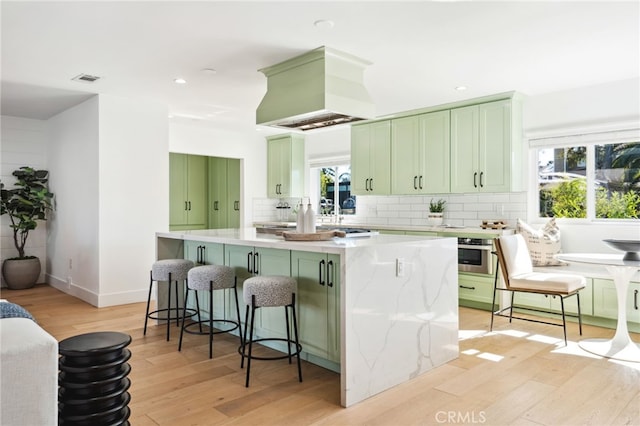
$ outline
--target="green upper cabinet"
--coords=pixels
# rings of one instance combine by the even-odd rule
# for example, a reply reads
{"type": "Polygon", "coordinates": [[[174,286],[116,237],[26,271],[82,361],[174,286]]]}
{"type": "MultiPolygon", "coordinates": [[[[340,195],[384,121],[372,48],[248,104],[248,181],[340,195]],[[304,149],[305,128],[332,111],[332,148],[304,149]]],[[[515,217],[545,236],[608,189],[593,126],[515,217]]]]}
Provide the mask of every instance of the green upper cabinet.
{"type": "Polygon", "coordinates": [[[520,111],[519,102],[509,99],[452,109],[451,118],[451,192],[456,193],[489,192],[508,192],[522,189],[522,173],[521,160],[522,156],[520,111]]]}
{"type": "Polygon", "coordinates": [[[449,110],[435,112],[391,120],[391,193],[397,195],[406,195],[450,192],[450,151],[449,147],[450,131],[450,115],[449,110]]]}
{"type": "Polygon", "coordinates": [[[193,155],[170,153],[170,230],[203,229],[207,228],[207,216],[206,212],[207,196],[207,157],[193,155]]]}
{"type": "Polygon", "coordinates": [[[391,124],[389,120],[356,125],[351,127],[351,193],[357,195],[389,195],[391,188],[391,168],[390,164],[391,140],[391,124]]]}
{"type": "Polygon", "coordinates": [[[227,158],[213,157],[209,157],[209,206],[208,210],[209,216],[209,228],[213,229],[228,228],[238,228],[240,225],[240,160],[227,158]]]}
{"type": "Polygon", "coordinates": [[[269,198],[298,197],[304,196],[305,191],[305,160],[304,137],[300,135],[289,134],[287,135],[280,135],[267,138],[267,193],[269,198]]]}

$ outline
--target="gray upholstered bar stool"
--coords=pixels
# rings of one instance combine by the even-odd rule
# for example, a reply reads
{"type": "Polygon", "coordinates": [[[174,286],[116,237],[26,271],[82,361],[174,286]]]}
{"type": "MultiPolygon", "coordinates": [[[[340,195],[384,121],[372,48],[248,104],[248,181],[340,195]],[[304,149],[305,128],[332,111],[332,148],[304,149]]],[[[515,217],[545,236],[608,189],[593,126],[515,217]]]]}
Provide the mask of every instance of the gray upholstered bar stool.
{"type": "Polygon", "coordinates": [[[289,359],[290,365],[293,354],[297,356],[297,361],[299,381],[302,382],[302,378],[300,358],[301,346],[299,342],[295,306],[295,299],[297,291],[297,281],[293,278],[286,276],[255,276],[245,280],[243,288],[243,298],[247,308],[245,316],[245,331],[242,345],[239,349],[241,356],[241,368],[244,368],[244,359],[247,359],[246,381],[245,386],[249,386],[251,359],[266,360],[289,359]],[[284,307],[287,338],[264,338],[254,339],[253,335],[256,310],[265,307],[284,307]],[[287,342],[288,354],[283,356],[259,357],[252,354],[253,343],[262,341],[282,341],[287,342]],[[291,308],[291,319],[293,324],[294,340],[291,339],[289,320],[289,308],[291,308]],[[245,336],[249,328],[249,341],[245,336]],[[290,349],[293,343],[295,352],[290,349]],[[245,352],[248,345],[248,354],[245,352]]]}
{"type": "Polygon", "coordinates": [[[238,329],[238,333],[242,345],[243,338],[240,320],[239,303],[236,288],[236,279],[234,270],[230,267],[221,265],[204,265],[202,266],[197,266],[189,270],[182,319],[182,325],[180,335],[178,350],[180,351],[182,346],[183,335],[185,331],[193,334],[209,334],[209,358],[212,358],[213,348],[213,334],[226,333],[238,329]],[[236,312],[236,321],[225,319],[213,319],[213,292],[217,290],[228,290],[232,290],[235,298],[236,312]],[[196,302],[196,307],[198,320],[194,321],[189,324],[185,324],[188,299],[190,290],[195,290],[196,302]],[[200,308],[197,291],[209,291],[209,319],[202,320],[200,313],[200,308]],[[227,329],[214,332],[213,322],[230,324],[234,326],[227,329]],[[209,331],[202,332],[202,324],[208,324],[209,331]],[[195,331],[188,329],[198,325],[199,331],[195,331]]]}
{"type": "MultiPolygon", "coordinates": [[[[178,282],[187,280],[189,270],[194,267],[194,262],[184,259],[165,259],[154,262],[150,274],[150,281],[143,335],[146,335],[147,325],[148,319],[161,320],[166,320],[166,340],[169,341],[170,337],[170,321],[176,319],[176,326],[179,327],[180,312],[179,301],[179,293],[178,282]],[[159,282],[168,282],[167,291],[168,299],[166,308],[159,308],[153,311],[149,312],[153,283],[154,281],[159,282]],[[174,287],[175,299],[175,307],[171,307],[171,299],[172,287],[174,287]],[[167,316],[159,316],[160,313],[165,313],[167,316]],[[174,317],[170,314],[174,312],[174,317]]],[[[194,315],[195,311],[191,310],[189,315],[194,315]]],[[[158,293],[160,287],[158,284],[158,293]]]]}

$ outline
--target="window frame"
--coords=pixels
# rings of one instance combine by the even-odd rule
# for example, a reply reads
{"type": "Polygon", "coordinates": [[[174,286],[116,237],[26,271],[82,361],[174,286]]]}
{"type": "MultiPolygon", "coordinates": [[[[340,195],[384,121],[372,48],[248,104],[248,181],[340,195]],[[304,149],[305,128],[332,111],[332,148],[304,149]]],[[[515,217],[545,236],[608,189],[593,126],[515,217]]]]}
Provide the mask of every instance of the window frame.
{"type": "Polygon", "coordinates": [[[639,142],[640,138],[640,128],[636,121],[599,126],[567,129],[561,129],[554,131],[531,133],[525,137],[528,148],[529,176],[528,193],[528,221],[532,223],[543,223],[549,218],[539,216],[539,192],[538,161],[540,149],[566,148],[580,146],[586,146],[586,156],[587,160],[586,169],[587,188],[586,201],[587,205],[586,218],[556,218],[558,221],[577,224],[582,223],[596,223],[600,225],[629,224],[640,219],[596,218],[595,181],[595,146],[600,145],[639,142]]]}

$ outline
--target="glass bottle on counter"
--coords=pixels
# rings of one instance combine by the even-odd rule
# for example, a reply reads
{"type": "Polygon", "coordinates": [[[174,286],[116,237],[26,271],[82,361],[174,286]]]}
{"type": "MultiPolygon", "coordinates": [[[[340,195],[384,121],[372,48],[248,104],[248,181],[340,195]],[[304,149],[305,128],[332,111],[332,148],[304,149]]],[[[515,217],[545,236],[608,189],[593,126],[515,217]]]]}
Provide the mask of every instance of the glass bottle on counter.
{"type": "Polygon", "coordinates": [[[305,229],[305,215],[304,206],[301,200],[298,206],[296,224],[296,232],[300,233],[304,233],[305,232],[304,227],[305,229]]]}

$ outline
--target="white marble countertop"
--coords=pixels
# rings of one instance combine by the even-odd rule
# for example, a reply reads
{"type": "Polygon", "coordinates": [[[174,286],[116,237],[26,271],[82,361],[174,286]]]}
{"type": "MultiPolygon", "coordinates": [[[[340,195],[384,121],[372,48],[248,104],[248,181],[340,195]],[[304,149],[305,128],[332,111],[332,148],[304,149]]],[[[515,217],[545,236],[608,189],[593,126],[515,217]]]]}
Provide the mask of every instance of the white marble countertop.
{"type": "Polygon", "coordinates": [[[256,228],[234,228],[232,229],[215,229],[157,232],[155,237],[173,239],[238,245],[258,247],[342,254],[348,249],[394,244],[408,244],[429,239],[437,239],[446,237],[426,236],[380,235],[352,238],[341,238],[335,237],[329,240],[321,241],[287,241],[281,236],[256,232],[256,228]]]}
{"type": "MultiPolygon", "coordinates": [[[[351,223],[342,223],[338,224],[330,223],[323,223],[319,222],[317,226],[336,228],[336,229],[345,228],[352,228],[395,231],[424,232],[432,232],[456,234],[464,235],[471,234],[482,234],[498,236],[499,235],[506,235],[514,233],[514,229],[510,228],[504,229],[484,229],[480,227],[463,227],[442,225],[438,226],[380,225],[373,224],[351,223]]],[[[257,221],[252,224],[257,227],[289,227],[295,229],[296,222],[266,221],[257,221]]]]}

